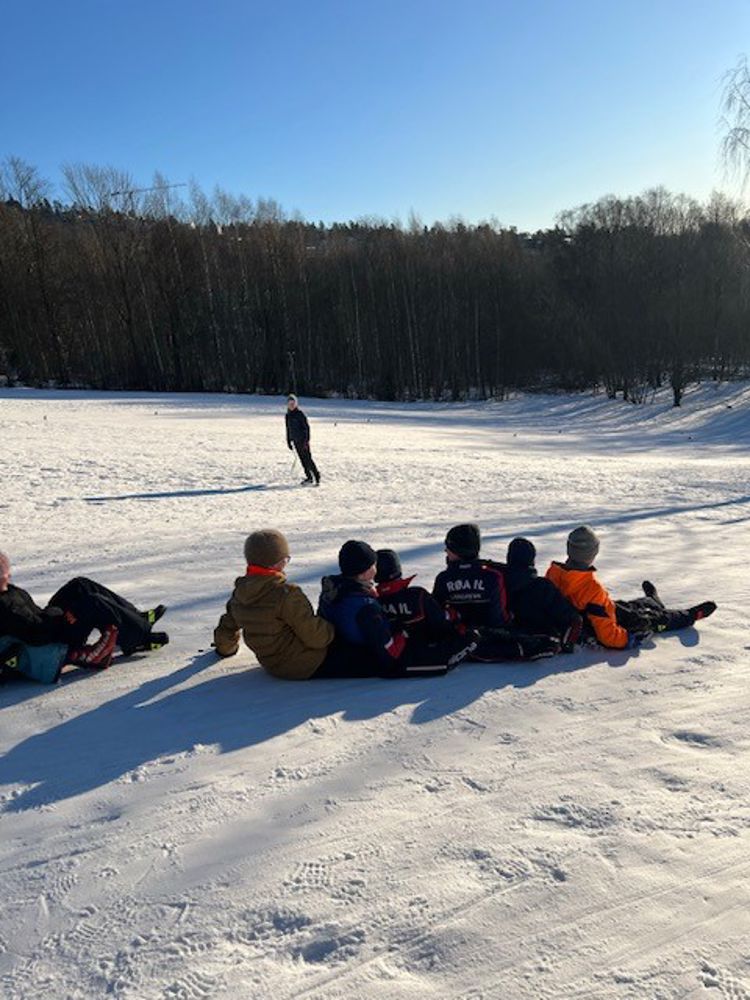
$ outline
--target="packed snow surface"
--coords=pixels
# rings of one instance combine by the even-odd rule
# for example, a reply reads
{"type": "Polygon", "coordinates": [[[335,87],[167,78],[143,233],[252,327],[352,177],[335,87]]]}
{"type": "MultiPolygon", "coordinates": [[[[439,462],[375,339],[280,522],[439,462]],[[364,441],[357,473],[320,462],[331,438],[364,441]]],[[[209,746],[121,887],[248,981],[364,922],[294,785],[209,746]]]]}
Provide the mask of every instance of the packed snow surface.
{"type": "Polygon", "coordinates": [[[157,654],[131,657],[97,676],[70,669],[54,689],[19,681],[0,689],[0,989],[4,998],[331,998],[653,998],[750,996],[750,717],[747,687],[750,387],[699,387],[675,411],[666,394],[639,408],[599,396],[521,396],[499,404],[409,405],[300,400],[313,427],[313,451],[324,477],[320,490],[302,490],[284,439],[283,398],[2,391],[2,547],[13,557],[14,581],[45,601],[71,575],[90,575],[145,607],[164,601],[172,644],[157,654]],[[587,521],[601,534],[600,576],[619,597],[636,596],[648,577],[673,607],[713,598],[720,610],[696,629],[657,639],[638,652],[583,651],[534,664],[464,665],[443,679],[281,682],[263,673],[248,650],[218,662],[210,649],[213,628],[243,564],[242,539],[255,527],[277,525],[292,541],[290,574],[316,602],[319,576],[334,569],[337,549],[350,536],[399,550],[406,570],[428,587],[442,565],[445,529],[466,519],[482,524],[486,554],[500,559],[514,534],[532,537],[541,569],[563,554],[566,533],[587,521]]]}

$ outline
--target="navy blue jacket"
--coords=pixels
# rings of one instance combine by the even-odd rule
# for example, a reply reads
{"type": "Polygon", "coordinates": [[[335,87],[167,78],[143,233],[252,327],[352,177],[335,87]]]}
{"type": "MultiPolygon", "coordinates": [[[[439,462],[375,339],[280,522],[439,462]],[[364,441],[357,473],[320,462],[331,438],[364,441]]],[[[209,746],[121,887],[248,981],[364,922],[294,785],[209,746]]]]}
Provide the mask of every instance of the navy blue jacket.
{"type": "Polygon", "coordinates": [[[394,632],[372,590],[364,584],[342,575],[324,577],[321,582],[322,590],[317,613],[333,625],[337,635],[352,644],[366,646],[376,654],[380,663],[386,666],[393,665],[403,653],[406,643],[405,638],[401,632],[394,632]]]}
{"type": "Polygon", "coordinates": [[[530,632],[538,632],[546,634],[563,634],[575,620],[580,617],[578,612],[557,587],[544,577],[539,577],[534,566],[518,566],[506,565],[504,569],[508,606],[513,615],[516,624],[530,632]]]}
{"type": "Polygon", "coordinates": [[[501,569],[479,558],[474,560],[459,562],[448,562],[447,567],[436,578],[433,589],[433,596],[440,606],[449,609],[458,614],[461,622],[470,627],[504,628],[510,623],[510,615],[507,607],[504,576],[501,569]]]}

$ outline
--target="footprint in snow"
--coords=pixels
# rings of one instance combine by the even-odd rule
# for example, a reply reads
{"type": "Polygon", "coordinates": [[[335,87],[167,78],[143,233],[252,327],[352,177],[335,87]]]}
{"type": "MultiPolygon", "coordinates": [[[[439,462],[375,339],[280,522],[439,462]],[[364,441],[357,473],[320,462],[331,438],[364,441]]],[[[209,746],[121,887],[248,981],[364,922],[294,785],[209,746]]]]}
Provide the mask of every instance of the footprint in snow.
{"type": "Polygon", "coordinates": [[[575,828],[595,832],[611,827],[617,823],[617,817],[614,809],[607,805],[595,806],[587,806],[581,803],[571,802],[560,802],[537,807],[532,815],[533,819],[542,822],[548,822],[568,828],[575,828]]]}
{"type": "Polygon", "coordinates": [[[283,883],[286,888],[294,892],[303,892],[320,889],[329,886],[331,881],[331,872],[329,863],[319,861],[309,861],[298,864],[291,875],[283,883]]]}
{"type": "Polygon", "coordinates": [[[293,958],[301,958],[305,963],[318,964],[323,963],[332,964],[347,960],[357,955],[361,949],[366,937],[365,931],[360,928],[354,928],[347,930],[343,930],[335,925],[328,925],[315,932],[315,936],[307,942],[296,944],[290,949],[293,958]]]}
{"type": "Polygon", "coordinates": [[[725,742],[718,737],[702,732],[691,730],[676,730],[672,732],[665,734],[662,738],[666,743],[675,742],[680,745],[692,747],[698,749],[718,749],[725,746],[725,742]]]}
{"type": "Polygon", "coordinates": [[[221,982],[218,978],[198,971],[190,971],[181,979],[177,980],[164,989],[162,996],[171,1000],[197,1000],[214,995],[221,982]]]}

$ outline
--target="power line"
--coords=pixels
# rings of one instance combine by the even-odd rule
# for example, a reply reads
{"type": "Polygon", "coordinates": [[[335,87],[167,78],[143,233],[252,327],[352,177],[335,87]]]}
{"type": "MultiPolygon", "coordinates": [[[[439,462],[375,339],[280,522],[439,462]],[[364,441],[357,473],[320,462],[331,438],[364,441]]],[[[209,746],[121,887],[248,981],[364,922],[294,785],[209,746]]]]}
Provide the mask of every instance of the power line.
{"type": "Polygon", "coordinates": [[[108,192],[108,197],[125,196],[132,196],[137,193],[146,193],[165,190],[187,186],[187,182],[179,182],[181,183],[176,183],[145,188],[108,192]]]}

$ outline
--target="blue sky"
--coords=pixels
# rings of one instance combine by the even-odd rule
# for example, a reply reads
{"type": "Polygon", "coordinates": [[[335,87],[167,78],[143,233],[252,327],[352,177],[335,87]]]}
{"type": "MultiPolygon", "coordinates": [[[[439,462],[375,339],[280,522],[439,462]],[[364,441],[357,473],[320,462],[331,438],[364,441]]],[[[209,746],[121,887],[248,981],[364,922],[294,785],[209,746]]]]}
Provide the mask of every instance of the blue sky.
{"type": "Polygon", "coordinates": [[[402,0],[152,1],[10,0],[2,7],[3,53],[0,68],[0,157],[19,155],[56,182],[62,162],[84,162],[130,170],[137,183],[147,184],[156,169],[175,181],[197,180],[207,191],[217,184],[235,193],[271,197],[310,220],[327,222],[374,216],[406,220],[412,210],[427,223],[459,215],[471,222],[490,217],[525,230],[551,225],[557,212],[608,193],[631,194],[657,184],[704,199],[714,187],[734,193],[718,163],[720,78],[750,46],[749,0],[515,0],[402,0]]]}

